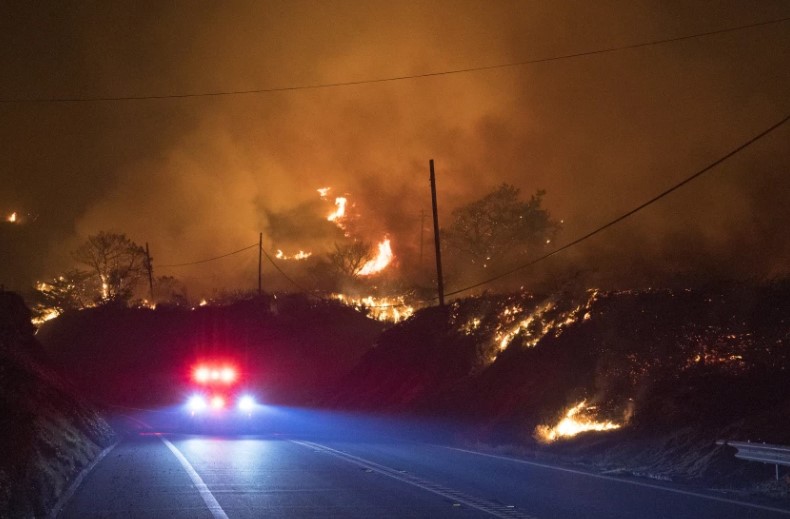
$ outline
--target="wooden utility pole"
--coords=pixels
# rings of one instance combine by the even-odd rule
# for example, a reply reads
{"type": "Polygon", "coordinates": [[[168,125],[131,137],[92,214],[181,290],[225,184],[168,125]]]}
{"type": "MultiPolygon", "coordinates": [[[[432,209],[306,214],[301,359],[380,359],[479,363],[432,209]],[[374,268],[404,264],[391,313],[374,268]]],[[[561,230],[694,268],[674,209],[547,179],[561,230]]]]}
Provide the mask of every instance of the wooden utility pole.
{"type": "Polygon", "coordinates": [[[261,273],[262,267],[262,231],[259,234],[259,240],[258,275],[258,294],[261,295],[262,293],[262,271],[261,273]]]}
{"type": "Polygon", "coordinates": [[[425,209],[421,209],[420,214],[420,261],[421,269],[423,264],[424,242],[424,222],[426,215],[425,209]]]}
{"type": "Polygon", "coordinates": [[[150,300],[151,304],[154,304],[153,274],[152,260],[150,254],[148,242],[147,241],[145,245],[146,261],[146,267],[148,275],[149,284],[150,300]]]}
{"type": "Polygon", "coordinates": [[[443,307],[445,303],[444,298],[444,292],[442,268],[440,241],[440,233],[439,228],[436,186],[434,167],[434,162],[431,158],[429,162],[430,172],[430,179],[432,198],[433,217],[435,244],[435,250],[437,273],[437,277],[439,304],[443,307]]]}

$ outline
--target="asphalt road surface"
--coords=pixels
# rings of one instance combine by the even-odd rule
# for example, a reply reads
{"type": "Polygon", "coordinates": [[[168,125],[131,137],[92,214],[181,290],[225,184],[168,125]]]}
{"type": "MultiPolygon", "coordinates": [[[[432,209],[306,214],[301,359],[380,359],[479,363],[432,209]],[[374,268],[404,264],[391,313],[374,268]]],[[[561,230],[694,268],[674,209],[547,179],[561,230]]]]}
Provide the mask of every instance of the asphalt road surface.
{"type": "Polygon", "coordinates": [[[372,431],[355,422],[326,415],[314,419],[303,413],[299,419],[272,421],[272,425],[241,432],[236,428],[203,428],[197,435],[182,427],[176,427],[152,416],[130,418],[138,427],[105,454],[66,501],[57,517],[66,518],[126,517],[241,518],[280,517],[437,518],[495,517],[534,518],[788,518],[790,512],[770,503],[747,503],[718,492],[694,490],[644,479],[622,478],[444,446],[412,438],[406,426],[400,431],[386,425],[372,431]]]}

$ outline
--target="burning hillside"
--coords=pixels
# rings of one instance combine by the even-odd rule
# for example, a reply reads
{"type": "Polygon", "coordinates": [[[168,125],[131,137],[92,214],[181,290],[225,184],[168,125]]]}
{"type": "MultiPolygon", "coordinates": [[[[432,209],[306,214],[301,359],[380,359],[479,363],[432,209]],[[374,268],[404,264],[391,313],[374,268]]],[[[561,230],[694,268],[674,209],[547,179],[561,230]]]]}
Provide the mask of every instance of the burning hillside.
{"type": "Polygon", "coordinates": [[[652,437],[689,427],[709,443],[720,436],[790,444],[786,426],[769,423],[769,417],[784,416],[790,407],[790,381],[785,375],[790,366],[790,285],[777,284],[768,286],[726,286],[714,291],[662,290],[602,292],[592,291],[580,296],[490,295],[456,301],[445,309],[433,307],[416,312],[412,318],[383,332],[376,348],[367,354],[331,404],[340,407],[437,414],[471,420],[474,437],[487,440],[552,443],[562,449],[563,440],[592,431],[624,438],[652,437]]]}

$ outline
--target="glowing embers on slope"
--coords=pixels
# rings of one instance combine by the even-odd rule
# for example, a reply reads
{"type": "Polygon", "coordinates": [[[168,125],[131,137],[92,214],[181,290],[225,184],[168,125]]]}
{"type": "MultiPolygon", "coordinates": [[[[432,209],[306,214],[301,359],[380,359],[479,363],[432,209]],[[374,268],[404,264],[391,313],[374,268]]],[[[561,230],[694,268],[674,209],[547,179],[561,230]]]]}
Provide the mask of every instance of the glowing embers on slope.
{"type": "Polygon", "coordinates": [[[52,308],[48,309],[42,314],[38,316],[31,319],[31,321],[35,326],[39,326],[44,323],[50,320],[57,318],[60,314],[59,310],[52,308]]]}
{"type": "Polygon", "coordinates": [[[358,273],[359,276],[369,276],[380,272],[386,268],[393,260],[394,256],[391,246],[391,242],[389,238],[385,238],[382,242],[378,244],[378,248],[377,255],[373,258],[365,263],[358,273]]]}
{"type": "Polygon", "coordinates": [[[341,294],[332,294],[331,297],[339,301],[360,311],[366,312],[370,317],[379,321],[395,323],[408,319],[415,311],[415,307],[405,303],[405,296],[388,297],[362,296],[352,296],[341,294]]]}
{"type": "Polygon", "coordinates": [[[590,431],[605,431],[617,429],[622,425],[609,421],[600,421],[596,419],[595,414],[596,407],[588,405],[586,399],[582,401],[573,406],[566,411],[562,419],[555,426],[543,425],[539,425],[535,430],[535,438],[542,443],[550,443],[561,438],[569,438],[575,436],[580,433],[590,431]]]}

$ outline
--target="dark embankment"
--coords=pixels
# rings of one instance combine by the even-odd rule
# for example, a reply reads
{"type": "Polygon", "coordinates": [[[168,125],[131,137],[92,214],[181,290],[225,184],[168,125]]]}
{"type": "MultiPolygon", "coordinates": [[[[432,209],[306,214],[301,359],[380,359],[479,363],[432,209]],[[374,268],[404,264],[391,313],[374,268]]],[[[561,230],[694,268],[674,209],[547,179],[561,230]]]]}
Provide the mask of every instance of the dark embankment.
{"type": "Polygon", "coordinates": [[[47,365],[41,345],[35,339],[29,311],[19,296],[13,293],[0,292],[0,517],[44,517],[71,480],[98,455],[100,451],[114,440],[114,433],[101,416],[47,365]]]}
{"type": "Polygon", "coordinates": [[[517,445],[536,456],[568,456],[602,468],[617,469],[663,478],[720,484],[772,476],[773,467],[733,460],[731,448],[715,446],[715,439],[737,439],[790,445],[790,283],[777,283],[766,286],[726,286],[708,290],[592,292],[581,296],[536,297],[526,294],[481,297],[457,301],[444,310],[433,308],[419,312],[410,320],[385,331],[374,348],[325,404],[338,409],[415,414],[464,421],[467,441],[517,445]],[[544,438],[572,406],[586,400],[586,406],[574,417],[581,422],[611,422],[621,428],[601,433],[589,432],[547,443],[544,438]]]}
{"type": "Polygon", "coordinates": [[[191,309],[177,308],[133,309],[109,305],[64,315],[46,324],[39,334],[41,341],[60,369],[80,387],[90,391],[105,403],[132,406],[165,406],[183,402],[193,368],[198,361],[209,359],[228,359],[242,370],[244,379],[256,387],[268,403],[296,405],[308,404],[335,382],[339,377],[348,373],[371,346],[382,329],[382,325],[339,303],[311,300],[301,295],[276,298],[260,297],[224,306],[208,306],[191,309]]]}

